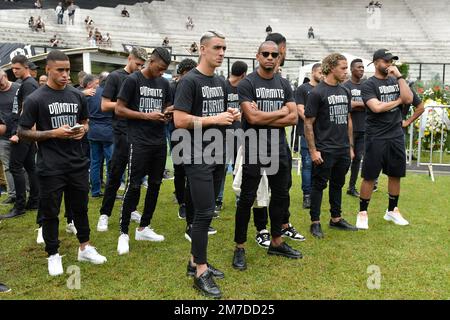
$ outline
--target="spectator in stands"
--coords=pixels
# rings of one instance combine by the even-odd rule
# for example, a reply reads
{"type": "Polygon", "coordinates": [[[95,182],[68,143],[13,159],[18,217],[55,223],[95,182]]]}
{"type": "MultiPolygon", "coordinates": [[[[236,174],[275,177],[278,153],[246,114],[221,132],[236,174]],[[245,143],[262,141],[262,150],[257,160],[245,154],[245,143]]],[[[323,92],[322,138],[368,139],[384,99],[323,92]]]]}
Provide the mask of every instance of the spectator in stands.
{"type": "Polygon", "coordinates": [[[50,40],[50,46],[53,47],[58,47],[58,43],[59,45],[61,41],[58,38],[56,33],[50,40]]]}
{"type": "Polygon", "coordinates": [[[121,16],[124,17],[130,17],[130,15],[126,8],[127,7],[124,7],[121,12],[121,16]]]}
{"type": "Polygon", "coordinates": [[[269,24],[266,28],[266,32],[268,36],[271,32],[272,34],[272,28],[269,24]]]}
{"type": "Polygon", "coordinates": [[[85,26],[87,31],[92,31],[94,28],[94,22],[90,16],[87,16],[84,21],[85,22],[85,26]]]}
{"type": "Polygon", "coordinates": [[[30,28],[30,29],[34,31],[34,18],[35,17],[31,16],[28,21],[28,25],[30,28]]]}
{"type": "Polygon", "coordinates": [[[382,6],[382,4],[378,1],[376,1],[374,5],[376,7],[381,8],[382,6]]]}
{"type": "Polygon", "coordinates": [[[69,18],[69,24],[75,25],[74,24],[74,20],[76,8],[73,1],[72,1],[68,7],[67,9],[69,18]]]}
{"type": "Polygon", "coordinates": [[[313,39],[315,38],[314,33],[313,27],[311,25],[308,31],[308,39],[313,38],[313,39]]]}
{"type": "Polygon", "coordinates": [[[64,9],[61,2],[59,2],[55,10],[55,13],[57,17],[57,24],[63,24],[64,10],[64,9]]]}
{"type": "Polygon", "coordinates": [[[169,39],[167,36],[163,39],[162,46],[165,47],[169,46],[169,39]]]}
{"type": "Polygon", "coordinates": [[[106,33],[106,36],[103,36],[102,39],[102,44],[110,47],[112,44],[111,38],[109,33],[106,33]]]}
{"type": "Polygon", "coordinates": [[[94,34],[92,30],[90,30],[88,36],[87,41],[88,39],[89,44],[91,47],[95,47],[96,45],[96,39],[94,34]]]}
{"type": "Polygon", "coordinates": [[[40,17],[42,16],[38,16],[38,17],[35,22],[34,26],[34,30],[36,31],[43,30],[41,31],[45,32],[45,24],[42,18],[40,17]]]}
{"type": "Polygon", "coordinates": [[[198,51],[198,47],[195,41],[191,44],[190,50],[191,54],[196,54],[198,51]]]}
{"type": "Polygon", "coordinates": [[[94,36],[97,44],[100,43],[101,43],[102,38],[102,34],[101,33],[98,29],[99,28],[95,28],[94,36]]]}
{"type": "Polygon", "coordinates": [[[40,87],[46,85],[48,80],[48,79],[47,75],[41,75],[39,78],[39,85],[40,87]]]}
{"type": "Polygon", "coordinates": [[[188,30],[193,30],[194,26],[193,19],[189,16],[187,17],[186,28],[188,30]]]}
{"type": "Polygon", "coordinates": [[[42,4],[40,0],[36,0],[34,4],[34,8],[37,9],[42,9],[42,4]]]}

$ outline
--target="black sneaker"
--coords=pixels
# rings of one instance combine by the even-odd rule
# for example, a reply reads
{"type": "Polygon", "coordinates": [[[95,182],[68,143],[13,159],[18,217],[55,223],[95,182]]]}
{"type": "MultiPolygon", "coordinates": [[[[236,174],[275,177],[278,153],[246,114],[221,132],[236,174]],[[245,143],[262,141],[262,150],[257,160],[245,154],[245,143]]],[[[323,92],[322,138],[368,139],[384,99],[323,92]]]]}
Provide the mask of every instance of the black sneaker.
{"type": "Polygon", "coordinates": [[[378,190],[378,182],[376,181],[373,188],[373,192],[377,192],[378,190]]]}
{"type": "Polygon", "coordinates": [[[179,219],[186,219],[186,208],[185,204],[181,204],[179,207],[178,216],[179,219]]]}
{"type": "Polygon", "coordinates": [[[20,209],[12,208],[7,214],[3,215],[0,216],[0,220],[3,219],[15,218],[24,215],[26,211],[24,209],[20,209]]]}
{"type": "Polygon", "coordinates": [[[339,221],[335,222],[334,223],[331,219],[329,224],[330,228],[347,231],[358,231],[358,228],[354,227],[356,226],[353,226],[343,219],[341,218],[339,221]]]}
{"type": "Polygon", "coordinates": [[[266,249],[268,249],[271,241],[270,234],[267,229],[262,229],[264,230],[259,231],[256,236],[255,239],[258,245],[266,249]]]}
{"type": "Polygon", "coordinates": [[[347,195],[349,195],[355,197],[359,197],[360,195],[358,191],[355,190],[357,189],[351,188],[347,190],[347,195]]]}
{"type": "MultiPolygon", "coordinates": [[[[219,279],[223,279],[224,277],[224,273],[221,271],[215,268],[211,265],[208,263],[207,265],[209,270],[215,278],[219,279]]],[[[187,276],[195,276],[196,272],[196,267],[192,266],[190,262],[191,261],[188,261],[187,270],[187,276]]]]}
{"type": "Polygon", "coordinates": [[[325,238],[321,228],[321,224],[320,223],[316,224],[312,223],[310,227],[310,233],[315,237],[319,239],[325,238]]]}
{"type": "Polygon", "coordinates": [[[11,197],[9,197],[3,201],[2,200],[2,204],[8,205],[10,204],[14,204],[16,199],[17,198],[11,197]]]}
{"type": "Polygon", "coordinates": [[[223,207],[223,203],[219,202],[216,202],[216,204],[214,212],[214,216],[212,217],[217,218],[218,218],[221,211],[222,211],[223,207]]]}
{"type": "Polygon", "coordinates": [[[208,228],[208,235],[213,235],[217,233],[217,230],[210,226],[208,228]]]}
{"type": "Polygon", "coordinates": [[[304,195],[303,198],[303,209],[309,209],[311,205],[311,200],[310,195],[304,195]]]}
{"type": "Polygon", "coordinates": [[[282,230],[282,237],[287,237],[293,240],[300,241],[304,241],[305,239],[305,237],[299,233],[297,231],[293,226],[289,223],[287,228],[283,229],[282,230]]]}
{"type": "Polygon", "coordinates": [[[247,267],[245,257],[245,249],[243,248],[236,248],[234,252],[233,260],[232,265],[234,269],[241,270],[241,271],[246,270],[247,267]]]}
{"type": "Polygon", "coordinates": [[[190,242],[192,242],[191,238],[192,226],[193,225],[187,225],[185,232],[185,239],[189,241],[190,242]]]}
{"type": "Polygon", "coordinates": [[[199,291],[204,295],[208,297],[216,298],[217,299],[221,298],[222,295],[220,290],[213,278],[212,272],[208,269],[199,277],[194,276],[194,283],[193,287],[199,291]]]}
{"type": "Polygon", "coordinates": [[[272,246],[272,242],[270,245],[267,253],[270,255],[276,255],[283,256],[289,258],[296,259],[301,258],[303,257],[300,251],[294,249],[289,246],[286,242],[282,242],[279,246],[276,247],[272,246]]]}

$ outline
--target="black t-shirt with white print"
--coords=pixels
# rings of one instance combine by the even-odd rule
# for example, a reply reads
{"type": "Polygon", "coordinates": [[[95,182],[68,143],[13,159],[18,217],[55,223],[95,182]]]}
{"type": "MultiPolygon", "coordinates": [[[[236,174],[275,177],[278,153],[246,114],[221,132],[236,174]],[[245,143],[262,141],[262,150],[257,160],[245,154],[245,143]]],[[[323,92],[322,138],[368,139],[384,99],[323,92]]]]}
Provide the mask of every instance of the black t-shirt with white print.
{"type": "Polygon", "coordinates": [[[376,113],[371,111],[367,104],[368,100],[375,98],[382,102],[389,102],[394,101],[400,97],[400,88],[397,80],[393,77],[389,77],[386,79],[379,79],[373,76],[363,83],[361,90],[363,100],[366,105],[367,118],[366,119],[366,136],[384,139],[389,139],[402,136],[403,135],[402,124],[402,110],[401,105],[386,112],[376,113]]]}
{"type": "MultiPolygon", "coordinates": [[[[117,101],[117,97],[119,93],[124,80],[128,77],[129,73],[123,68],[114,71],[110,73],[106,80],[103,92],[102,97],[110,99],[113,103],[117,101]]],[[[127,120],[122,118],[117,117],[117,115],[113,114],[113,126],[114,134],[119,135],[127,135],[127,120]]]]}
{"type": "Polygon", "coordinates": [[[348,124],[348,118],[351,107],[351,94],[346,88],[339,84],[335,86],[330,85],[322,81],[311,92],[308,98],[307,105],[305,109],[305,118],[316,118],[313,126],[314,128],[315,143],[318,151],[333,153],[340,152],[349,148],[348,124]]]}
{"type": "MultiPolygon", "coordinates": [[[[172,98],[169,81],[163,77],[149,79],[144,76],[141,71],[137,71],[126,78],[118,95],[117,98],[125,102],[126,106],[131,110],[143,113],[159,112],[163,112],[166,107],[172,104],[172,98]]],[[[162,145],[166,144],[165,133],[165,123],[157,120],[148,120],[128,119],[128,139],[130,143],[142,146],[147,146],[162,145]]]]}
{"type": "MultiPolygon", "coordinates": [[[[199,117],[215,116],[227,110],[226,97],[226,82],[217,75],[210,76],[202,74],[199,70],[195,68],[188,73],[178,82],[174,102],[174,109],[187,112],[189,114],[199,117]]],[[[194,157],[196,151],[201,154],[209,144],[211,144],[214,138],[210,141],[207,139],[202,139],[202,145],[195,144],[194,133],[194,129],[189,130],[191,138],[191,161],[204,163],[204,157],[194,157]]],[[[222,147],[223,155],[217,150],[211,153],[213,156],[224,157],[225,126],[214,125],[206,128],[202,128],[202,136],[207,130],[214,129],[221,131],[223,139],[219,142],[222,147]]]]}
{"type": "MultiPolygon", "coordinates": [[[[226,83],[227,104],[227,109],[230,108],[234,108],[239,110],[241,112],[240,108],[238,92],[238,88],[232,85],[231,84],[229,80],[227,80],[226,83]]],[[[241,121],[234,121],[230,128],[235,130],[241,128],[241,121]]]]}
{"type": "MultiPolygon", "coordinates": [[[[44,131],[56,129],[66,124],[72,126],[85,120],[88,119],[88,109],[86,99],[80,91],[70,86],[66,86],[64,90],[55,90],[46,85],[33,92],[25,101],[22,115],[20,116],[19,125],[29,129],[36,125],[36,130],[40,131],[44,131]]],[[[80,170],[87,170],[89,166],[89,160],[86,156],[83,150],[81,140],[65,139],[59,139],[55,138],[38,142],[37,167],[38,174],[44,176],[54,176],[80,170]]]]}
{"type": "MultiPolygon", "coordinates": [[[[315,87],[313,86],[308,82],[301,85],[295,90],[294,94],[295,100],[297,105],[301,104],[306,108],[308,96],[310,93],[315,87]]],[[[297,131],[299,135],[304,135],[304,123],[303,118],[299,117],[297,125],[297,131]]]]}
{"type": "Polygon", "coordinates": [[[20,114],[21,114],[24,102],[27,97],[37,89],[39,88],[39,85],[35,79],[31,76],[23,80],[22,81],[19,89],[13,103],[11,129],[11,134],[13,135],[17,134],[17,128],[20,114]]]}
{"type": "MultiPolygon", "coordinates": [[[[351,111],[353,128],[353,132],[364,132],[365,130],[366,114],[366,110],[352,109],[351,111]]],[[[342,85],[350,90],[352,97],[352,101],[359,102],[363,102],[361,95],[361,90],[362,82],[358,84],[354,83],[350,80],[348,80],[342,85]]]]}
{"type": "MultiPolygon", "coordinates": [[[[279,110],[289,102],[295,102],[293,95],[292,89],[288,81],[280,76],[279,74],[275,74],[273,78],[269,79],[262,78],[255,70],[238,84],[239,103],[254,101],[257,105],[259,111],[267,112],[271,112],[279,110]]],[[[261,142],[267,146],[268,155],[270,155],[272,150],[271,141],[271,137],[277,131],[279,138],[278,140],[279,154],[284,155],[288,151],[285,130],[284,128],[279,128],[266,125],[252,125],[246,120],[244,112],[242,119],[242,127],[244,131],[251,129],[256,129],[258,140],[258,146],[254,146],[250,149],[249,140],[245,138],[245,143],[246,157],[253,152],[260,153],[259,147],[261,142]],[[267,130],[267,134],[262,134],[263,130],[267,130]]]]}

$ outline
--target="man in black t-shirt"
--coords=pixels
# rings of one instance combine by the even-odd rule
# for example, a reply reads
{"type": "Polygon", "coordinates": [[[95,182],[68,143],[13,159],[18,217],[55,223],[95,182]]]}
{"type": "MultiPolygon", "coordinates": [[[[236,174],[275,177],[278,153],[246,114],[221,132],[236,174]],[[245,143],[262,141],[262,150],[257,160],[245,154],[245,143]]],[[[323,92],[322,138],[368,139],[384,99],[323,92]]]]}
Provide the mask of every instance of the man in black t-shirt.
{"type": "Polygon", "coordinates": [[[89,239],[90,233],[88,215],[89,171],[89,160],[83,152],[80,141],[88,129],[87,119],[88,113],[86,100],[80,91],[67,85],[70,72],[70,60],[62,51],[56,50],[48,53],[46,71],[49,77],[47,85],[38,89],[27,98],[24,104],[24,110],[19,121],[19,135],[20,139],[38,143],[37,168],[40,186],[39,216],[42,216],[45,249],[49,256],[48,261],[48,270],[51,277],[63,274],[62,258],[58,252],[59,245],[58,234],[59,220],[58,218],[63,192],[72,212],[80,246],[78,250],[78,261],[86,261],[95,264],[101,264],[106,262],[106,258],[98,253],[94,247],[90,245],[89,239]]]}
{"type": "Polygon", "coordinates": [[[353,153],[351,107],[351,93],[340,84],[346,79],[348,65],[345,57],[337,52],[325,57],[322,63],[322,71],[325,77],[310,93],[305,111],[305,133],[312,161],[314,165],[312,171],[312,185],[310,214],[312,223],[309,230],[313,236],[320,239],[324,237],[321,227],[320,218],[323,191],[329,182],[329,198],[331,218],[329,223],[330,227],[340,230],[356,231],[357,229],[344,220],[341,216],[342,190],[353,153]]]}
{"type": "MultiPolygon", "coordinates": [[[[237,90],[237,86],[241,80],[245,78],[247,71],[248,67],[246,63],[242,61],[237,61],[233,63],[231,70],[231,74],[229,78],[226,82],[227,108],[232,108],[240,110],[238,94],[237,90]]],[[[218,215],[222,209],[223,203],[224,188],[225,184],[227,170],[229,161],[231,161],[233,169],[236,161],[237,151],[239,147],[239,141],[237,135],[229,135],[227,141],[227,162],[225,166],[224,176],[218,196],[216,200],[215,214],[218,215]]],[[[241,128],[241,120],[235,122],[228,128],[234,131],[241,128]]]]}
{"type": "Polygon", "coordinates": [[[368,220],[367,209],[371,196],[375,179],[377,179],[381,171],[388,176],[388,183],[389,203],[383,219],[402,226],[410,224],[403,218],[398,208],[398,201],[400,190],[400,178],[406,175],[406,158],[404,136],[402,128],[402,112],[401,108],[403,104],[410,105],[413,100],[413,95],[406,81],[396,66],[391,63],[399,58],[385,49],[379,49],[374,53],[373,60],[375,67],[375,75],[363,83],[361,91],[362,98],[366,106],[367,116],[366,120],[365,153],[362,169],[362,180],[360,195],[360,211],[357,216],[357,227],[361,229],[368,229],[368,220]]]}
{"type": "Polygon", "coordinates": [[[298,120],[296,107],[289,82],[276,72],[280,57],[278,45],[272,41],[265,41],[260,46],[256,57],[259,63],[259,68],[239,83],[238,92],[240,105],[243,112],[242,127],[244,131],[250,138],[244,140],[244,155],[241,191],[236,213],[235,234],[234,238],[236,245],[232,264],[235,269],[246,270],[245,251],[244,247],[247,239],[247,232],[250,215],[250,210],[255,200],[262,173],[266,172],[271,192],[269,211],[271,223],[271,242],[268,249],[268,254],[278,255],[296,259],[302,257],[301,253],[287,245],[282,239],[282,224],[285,214],[289,209],[290,200],[289,196],[291,159],[284,128],[295,124],[298,120]],[[251,142],[253,135],[258,140],[251,142]]]}
{"type": "Polygon", "coordinates": [[[301,166],[302,183],[303,201],[303,209],[309,209],[311,204],[310,193],[311,195],[312,181],[311,183],[312,177],[311,178],[312,170],[312,163],[308,148],[308,145],[304,133],[305,106],[307,106],[308,96],[313,89],[322,81],[323,77],[321,63],[317,63],[312,66],[311,75],[311,79],[310,81],[299,86],[294,94],[297,106],[299,118],[297,125],[297,133],[300,140],[302,165],[301,166]]]}
{"type": "MultiPolygon", "coordinates": [[[[108,220],[111,215],[117,195],[117,192],[121,185],[122,178],[124,174],[128,161],[129,145],[127,137],[127,120],[119,117],[114,113],[113,120],[114,147],[110,167],[110,173],[106,185],[100,211],[100,215],[96,231],[103,232],[108,230],[108,220]]],[[[117,98],[123,82],[128,76],[128,75],[140,70],[144,66],[145,62],[148,58],[147,52],[142,48],[134,47],[129,54],[127,65],[123,68],[112,72],[107,78],[102,95],[101,108],[103,112],[116,112],[117,98]]],[[[131,217],[132,221],[140,222],[141,217],[134,207],[131,217]]]]}
{"type": "Polygon", "coordinates": [[[158,234],[151,229],[150,225],[156,205],[165,167],[167,150],[165,134],[165,126],[168,107],[172,105],[172,98],[168,80],[162,77],[170,64],[171,60],[170,54],[165,48],[159,47],[152,52],[145,69],[134,73],[125,79],[117,97],[116,111],[118,116],[128,119],[128,138],[130,143],[128,179],[120,220],[120,234],[117,248],[119,255],[129,253],[129,239],[128,232],[131,214],[138,204],[142,179],[148,174],[148,184],[143,215],[141,219],[139,228],[136,228],[135,240],[152,241],[164,241],[164,236],[158,234]]]}
{"type": "Polygon", "coordinates": [[[352,97],[351,104],[351,110],[353,129],[353,139],[355,156],[351,164],[351,174],[347,194],[357,197],[359,197],[359,194],[355,187],[361,162],[364,152],[364,137],[366,116],[365,105],[362,100],[361,93],[362,78],[364,74],[364,65],[362,59],[355,59],[350,63],[351,78],[343,84],[351,93],[352,97]]]}
{"type": "Polygon", "coordinates": [[[7,218],[16,217],[25,213],[25,210],[35,210],[38,208],[39,196],[39,190],[36,172],[36,164],[35,160],[36,152],[36,143],[27,141],[21,141],[17,134],[17,129],[19,117],[22,111],[24,102],[28,96],[36,90],[39,86],[37,82],[30,74],[28,59],[22,55],[17,55],[12,60],[12,69],[16,77],[22,81],[21,85],[17,93],[12,110],[11,133],[10,141],[11,145],[9,168],[14,180],[14,184],[16,192],[16,200],[14,206],[8,214],[2,217],[7,218]],[[27,203],[26,199],[26,188],[25,171],[27,172],[30,192],[27,203]]]}
{"type": "Polygon", "coordinates": [[[1,203],[4,204],[10,204],[15,202],[15,192],[13,176],[11,174],[9,170],[11,143],[9,139],[11,138],[11,121],[13,105],[17,92],[20,87],[20,84],[10,82],[5,71],[0,69],[0,116],[6,124],[6,131],[3,136],[0,137],[0,158],[4,171],[7,183],[8,194],[8,198],[1,203]]]}
{"type": "Polygon", "coordinates": [[[172,136],[173,141],[178,136],[182,136],[184,140],[175,147],[183,146],[182,150],[173,150],[172,155],[176,164],[183,163],[189,183],[193,206],[195,211],[191,232],[191,257],[187,267],[187,274],[194,276],[194,287],[205,295],[216,298],[220,298],[222,293],[212,277],[223,278],[224,274],[209,264],[207,259],[208,231],[214,214],[215,200],[218,194],[224,171],[224,128],[240,117],[239,111],[235,109],[226,109],[226,87],[225,82],[215,74],[216,68],[221,66],[226,48],[224,36],[215,31],[208,31],[201,36],[199,49],[200,59],[199,65],[183,77],[177,85],[174,103],[174,122],[177,129],[172,136]],[[209,148],[210,141],[209,134],[215,136],[213,151],[209,148]],[[180,151],[184,153],[179,157],[174,157],[175,153],[180,155],[180,151]]]}

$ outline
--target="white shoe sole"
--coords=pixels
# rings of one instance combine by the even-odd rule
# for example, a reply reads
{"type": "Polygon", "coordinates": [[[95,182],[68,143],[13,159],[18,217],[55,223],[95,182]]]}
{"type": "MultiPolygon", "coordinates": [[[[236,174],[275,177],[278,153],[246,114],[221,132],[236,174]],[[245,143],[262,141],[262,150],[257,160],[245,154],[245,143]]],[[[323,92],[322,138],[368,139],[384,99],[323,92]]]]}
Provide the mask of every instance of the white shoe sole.
{"type": "Polygon", "coordinates": [[[394,219],[389,216],[390,215],[385,214],[383,218],[384,218],[384,220],[392,222],[397,225],[401,226],[405,226],[409,225],[409,222],[406,222],[406,224],[404,223],[399,223],[394,220],[394,219]]]}
{"type": "Polygon", "coordinates": [[[97,265],[103,264],[108,261],[106,260],[100,260],[102,261],[96,260],[94,261],[86,258],[80,257],[78,257],[78,261],[81,262],[87,262],[97,265]]]}
{"type": "Polygon", "coordinates": [[[104,228],[101,228],[97,227],[97,231],[100,232],[104,232],[108,231],[108,227],[104,228]]]}
{"type": "Polygon", "coordinates": [[[136,236],[135,239],[137,241],[143,241],[158,242],[162,242],[166,239],[162,238],[164,239],[152,239],[144,237],[138,236],[136,236]]]}
{"type": "Polygon", "coordinates": [[[124,255],[129,253],[129,249],[125,251],[123,251],[117,250],[119,256],[120,255],[124,255]]]}
{"type": "Polygon", "coordinates": [[[52,275],[49,271],[49,275],[53,277],[56,276],[62,275],[64,272],[53,274],[52,275]]]}
{"type": "Polygon", "coordinates": [[[282,237],[290,239],[296,241],[302,242],[306,240],[306,238],[301,239],[293,238],[289,236],[283,234],[282,237]]]}
{"type": "Polygon", "coordinates": [[[190,236],[185,233],[184,236],[187,241],[192,242],[192,240],[190,236]]]}

